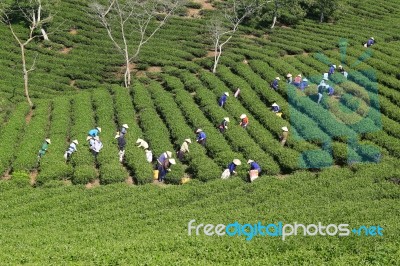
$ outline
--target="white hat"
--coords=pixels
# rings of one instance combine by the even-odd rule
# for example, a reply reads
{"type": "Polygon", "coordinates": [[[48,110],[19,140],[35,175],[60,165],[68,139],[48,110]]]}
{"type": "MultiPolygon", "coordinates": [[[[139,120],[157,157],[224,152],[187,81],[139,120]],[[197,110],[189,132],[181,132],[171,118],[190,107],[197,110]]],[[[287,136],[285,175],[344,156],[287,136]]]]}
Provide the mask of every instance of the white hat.
{"type": "Polygon", "coordinates": [[[280,80],[280,77],[277,77],[274,79],[279,80],[280,80]]]}
{"type": "Polygon", "coordinates": [[[306,78],[301,79],[304,81],[308,81],[308,79],[306,78]]]}
{"type": "Polygon", "coordinates": [[[287,76],[288,77],[292,77],[292,74],[288,73],[287,76]]]}
{"type": "Polygon", "coordinates": [[[241,165],[241,161],[238,159],[234,159],[233,162],[235,165],[241,165]]]}
{"type": "Polygon", "coordinates": [[[279,105],[275,104],[277,103],[273,103],[272,106],[274,106],[274,107],[279,105]]]}
{"type": "Polygon", "coordinates": [[[96,130],[97,128],[99,132],[101,132],[101,128],[100,127],[96,127],[96,130]]]}
{"type": "Polygon", "coordinates": [[[192,143],[190,138],[186,139],[185,138],[185,142],[190,143],[192,143]]]}
{"type": "Polygon", "coordinates": [[[120,136],[121,135],[117,134],[115,135],[115,139],[119,138],[120,136]]]}
{"type": "Polygon", "coordinates": [[[240,119],[242,119],[246,118],[246,114],[242,114],[240,117],[240,119]]]}
{"type": "Polygon", "coordinates": [[[374,37],[371,37],[372,40],[374,40],[374,37]]]}
{"type": "Polygon", "coordinates": [[[169,158],[169,163],[171,163],[173,165],[177,164],[176,163],[175,159],[171,158],[170,160],[169,158]]]}
{"type": "Polygon", "coordinates": [[[334,65],[333,66],[336,70],[336,65],[334,65]]]}
{"type": "Polygon", "coordinates": [[[95,136],[94,139],[98,141],[100,140],[99,136],[95,136]]]}
{"type": "Polygon", "coordinates": [[[223,93],[227,96],[229,96],[229,93],[227,92],[223,93]]]}
{"type": "Polygon", "coordinates": [[[288,132],[288,128],[285,126],[283,127],[282,128],[283,131],[288,132]]]}
{"type": "Polygon", "coordinates": [[[339,65],[339,68],[342,68],[342,65],[339,65]]]}
{"type": "Polygon", "coordinates": [[[251,160],[250,158],[247,162],[247,164],[249,164],[255,161],[251,160]]]}
{"type": "Polygon", "coordinates": [[[138,138],[136,142],[136,143],[140,143],[144,142],[144,140],[139,138],[138,138]]]}
{"type": "Polygon", "coordinates": [[[72,142],[76,144],[80,144],[78,142],[78,140],[73,140],[72,142]]]}
{"type": "Polygon", "coordinates": [[[296,76],[303,77],[301,76],[303,75],[299,74],[296,76]]]}
{"type": "Polygon", "coordinates": [[[196,130],[196,133],[199,133],[203,131],[203,130],[199,128],[199,129],[196,130]]]}
{"type": "Polygon", "coordinates": [[[142,147],[145,149],[147,149],[149,146],[147,142],[141,139],[140,140],[139,144],[140,143],[137,147],[139,148],[142,147]]]}
{"type": "Polygon", "coordinates": [[[168,158],[172,158],[172,152],[170,151],[166,151],[167,156],[168,158]]]}
{"type": "Polygon", "coordinates": [[[127,124],[123,124],[122,127],[127,128],[129,128],[127,124]]]}
{"type": "Polygon", "coordinates": [[[44,140],[49,144],[51,144],[51,140],[48,138],[44,140]]]}
{"type": "Polygon", "coordinates": [[[230,122],[230,121],[229,117],[224,117],[224,120],[228,122],[230,122]]]}
{"type": "Polygon", "coordinates": [[[87,136],[86,140],[88,141],[89,140],[93,138],[91,136],[87,136]]]}

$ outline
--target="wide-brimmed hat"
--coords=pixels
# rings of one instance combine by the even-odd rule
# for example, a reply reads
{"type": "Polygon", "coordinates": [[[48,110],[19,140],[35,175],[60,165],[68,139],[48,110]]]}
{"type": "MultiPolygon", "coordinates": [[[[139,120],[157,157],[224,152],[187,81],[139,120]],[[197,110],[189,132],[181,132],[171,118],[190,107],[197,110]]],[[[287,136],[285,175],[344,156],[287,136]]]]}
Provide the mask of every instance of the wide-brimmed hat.
{"type": "Polygon", "coordinates": [[[247,164],[249,164],[255,161],[251,160],[250,158],[247,162],[247,164]]]}
{"type": "Polygon", "coordinates": [[[177,164],[176,163],[175,159],[171,158],[170,160],[169,158],[169,163],[173,165],[177,164]]]}
{"type": "Polygon", "coordinates": [[[287,132],[288,130],[289,129],[285,126],[281,128],[283,131],[287,132]]]}
{"type": "Polygon", "coordinates": [[[299,77],[302,77],[302,75],[300,74],[296,75],[299,77]]]}
{"type": "Polygon", "coordinates": [[[235,165],[241,165],[241,161],[238,159],[234,159],[233,162],[235,165]]]}
{"type": "Polygon", "coordinates": [[[51,144],[51,140],[48,138],[44,140],[49,144],[51,144]]]}
{"type": "Polygon", "coordinates": [[[119,138],[120,136],[121,135],[117,134],[115,135],[115,139],[119,138]]]}
{"type": "Polygon", "coordinates": [[[129,128],[127,124],[123,124],[122,127],[127,128],[129,128]]]}
{"type": "Polygon", "coordinates": [[[242,114],[240,117],[240,119],[242,119],[246,118],[246,114],[242,114]]]}
{"type": "Polygon", "coordinates": [[[337,66],[340,68],[342,68],[342,65],[337,66]]]}
{"type": "Polygon", "coordinates": [[[286,77],[292,77],[292,74],[288,73],[286,77]]]}
{"type": "Polygon", "coordinates": [[[203,130],[199,128],[199,129],[196,130],[196,133],[199,133],[203,131],[203,130]]]}
{"type": "Polygon", "coordinates": [[[139,140],[142,140],[138,143],[140,143],[138,146],[139,148],[142,147],[145,149],[147,149],[149,146],[147,142],[141,139],[139,140]]]}
{"type": "Polygon", "coordinates": [[[96,128],[100,133],[101,131],[101,127],[96,127],[96,128]]]}
{"type": "Polygon", "coordinates": [[[79,144],[78,140],[73,140],[72,142],[76,144],[79,144]]]}
{"type": "Polygon", "coordinates": [[[336,70],[336,65],[332,65],[333,66],[336,70]]]}
{"type": "Polygon", "coordinates": [[[227,92],[223,93],[227,96],[229,96],[229,92],[227,92]]]}
{"type": "Polygon", "coordinates": [[[166,151],[167,156],[168,158],[172,158],[172,152],[170,151],[166,151]]]}
{"type": "Polygon", "coordinates": [[[308,81],[308,79],[306,78],[301,79],[304,81],[308,81]]]}
{"type": "Polygon", "coordinates": [[[224,117],[224,120],[228,122],[230,122],[230,121],[229,117],[224,117]]]}
{"type": "Polygon", "coordinates": [[[374,40],[374,37],[371,37],[372,40],[374,40]]]}
{"type": "Polygon", "coordinates": [[[274,79],[279,80],[280,80],[280,77],[277,77],[274,79]]]}
{"type": "Polygon", "coordinates": [[[185,139],[185,142],[190,143],[192,143],[191,139],[187,138],[189,139],[185,139]]]}
{"type": "Polygon", "coordinates": [[[273,103],[272,106],[274,107],[279,106],[275,103],[273,103]]]}
{"type": "Polygon", "coordinates": [[[89,140],[93,138],[91,136],[87,136],[86,140],[88,141],[89,140]]]}

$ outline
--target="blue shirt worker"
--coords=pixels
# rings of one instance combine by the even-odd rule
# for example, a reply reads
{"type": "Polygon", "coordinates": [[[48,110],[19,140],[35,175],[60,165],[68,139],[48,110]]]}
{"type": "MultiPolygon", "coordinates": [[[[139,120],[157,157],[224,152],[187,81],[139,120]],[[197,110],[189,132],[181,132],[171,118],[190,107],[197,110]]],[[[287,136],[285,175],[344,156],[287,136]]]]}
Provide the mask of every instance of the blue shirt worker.
{"type": "Polygon", "coordinates": [[[252,160],[248,160],[248,162],[246,163],[250,164],[250,171],[253,170],[257,170],[260,174],[261,170],[261,167],[256,162],[252,160]]]}
{"type": "Polygon", "coordinates": [[[64,158],[67,163],[70,159],[72,154],[77,151],[77,149],[76,145],[79,145],[78,140],[73,140],[64,154],[64,158]]]}
{"type": "Polygon", "coordinates": [[[236,170],[235,172],[237,166],[240,165],[241,165],[241,161],[239,159],[235,159],[228,165],[227,169],[229,169],[230,175],[237,174],[236,170]]]}
{"type": "Polygon", "coordinates": [[[328,72],[328,76],[332,76],[330,75],[334,74],[335,68],[336,70],[336,65],[331,65],[328,72]]]}
{"type": "Polygon", "coordinates": [[[221,133],[224,133],[227,128],[228,130],[228,124],[230,121],[229,117],[224,117],[224,118],[219,126],[219,129],[221,133]]]}
{"type": "Polygon", "coordinates": [[[227,97],[229,97],[229,93],[227,92],[225,92],[220,98],[218,102],[218,103],[220,107],[224,107],[225,104],[227,100],[227,97]]]}
{"type": "Polygon", "coordinates": [[[308,83],[308,82],[307,78],[303,78],[302,82],[300,83],[299,88],[300,90],[305,91],[303,90],[309,86],[308,83]]]}
{"type": "Polygon", "coordinates": [[[101,128],[99,127],[95,127],[97,128],[92,129],[88,132],[88,136],[95,137],[99,135],[100,132],[101,134],[101,128]]]}
{"type": "Polygon", "coordinates": [[[166,176],[166,175],[170,170],[170,165],[176,163],[174,159],[172,159],[172,152],[169,151],[163,152],[157,160],[157,168],[159,172],[158,175],[158,181],[163,183],[166,176]]]}
{"type": "Polygon", "coordinates": [[[280,77],[276,77],[271,84],[271,86],[274,90],[278,90],[279,86],[279,84],[278,84],[280,80],[280,77]]]}
{"type": "Polygon", "coordinates": [[[334,94],[334,88],[331,86],[329,86],[328,89],[328,95],[331,96],[334,94]]]}
{"type": "Polygon", "coordinates": [[[374,43],[374,37],[372,37],[367,41],[366,46],[368,47],[372,46],[374,43]]]}
{"type": "Polygon", "coordinates": [[[196,141],[203,146],[207,145],[206,144],[206,134],[204,133],[202,129],[197,129],[195,133],[197,134],[197,136],[196,141]]]}
{"type": "Polygon", "coordinates": [[[129,128],[127,124],[123,124],[121,129],[119,133],[120,136],[123,137],[124,137],[124,136],[127,132],[128,127],[129,128]]]}
{"type": "Polygon", "coordinates": [[[280,107],[275,101],[272,105],[272,110],[274,113],[278,113],[280,111],[280,107]]]}

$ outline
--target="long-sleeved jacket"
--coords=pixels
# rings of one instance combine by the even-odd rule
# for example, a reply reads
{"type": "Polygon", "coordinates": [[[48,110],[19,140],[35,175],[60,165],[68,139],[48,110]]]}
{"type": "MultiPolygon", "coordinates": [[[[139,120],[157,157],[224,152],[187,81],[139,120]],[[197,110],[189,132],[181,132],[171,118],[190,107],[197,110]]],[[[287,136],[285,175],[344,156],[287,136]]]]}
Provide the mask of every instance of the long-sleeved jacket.
{"type": "Polygon", "coordinates": [[[76,144],[72,142],[68,148],[67,151],[67,153],[71,154],[76,151],[77,151],[76,144]]]}
{"type": "Polygon", "coordinates": [[[228,166],[227,168],[229,169],[231,175],[235,173],[236,166],[232,161],[228,166]]]}
{"type": "Polygon", "coordinates": [[[276,80],[275,78],[271,84],[271,87],[275,90],[277,90],[279,86],[277,78],[276,80]]]}
{"type": "Polygon", "coordinates": [[[226,103],[227,97],[225,94],[221,96],[218,102],[219,104],[219,106],[224,107],[222,106],[226,103]]]}
{"type": "Polygon", "coordinates": [[[272,106],[272,111],[276,113],[280,111],[280,107],[278,106],[272,106]]]}
{"type": "Polygon", "coordinates": [[[187,142],[185,140],[181,146],[180,151],[184,153],[188,152],[189,154],[189,147],[187,142]]]}
{"type": "Polygon", "coordinates": [[[127,132],[127,129],[124,127],[122,127],[120,131],[120,136],[124,136],[127,132]]]}
{"type": "Polygon", "coordinates": [[[201,133],[198,133],[197,137],[197,141],[199,141],[205,139],[206,139],[206,134],[203,132],[199,132],[201,133]]]}
{"type": "Polygon", "coordinates": [[[88,135],[93,137],[98,136],[99,132],[99,130],[97,129],[93,129],[89,131],[88,134],[88,135]]]}
{"type": "Polygon", "coordinates": [[[369,47],[373,45],[374,44],[374,40],[370,39],[367,41],[367,47],[369,47]]]}
{"type": "Polygon", "coordinates": [[[329,69],[328,74],[330,75],[334,73],[335,69],[332,65],[329,69]]]}
{"type": "Polygon", "coordinates": [[[246,117],[242,119],[240,124],[242,127],[246,127],[248,124],[248,117],[246,117]]]}
{"type": "Polygon", "coordinates": [[[103,145],[101,141],[97,140],[94,141],[93,149],[95,152],[99,152],[103,147],[103,145]]]}
{"type": "Polygon", "coordinates": [[[258,172],[261,172],[261,168],[260,167],[256,162],[252,162],[250,165],[250,170],[258,170],[258,172]]]}

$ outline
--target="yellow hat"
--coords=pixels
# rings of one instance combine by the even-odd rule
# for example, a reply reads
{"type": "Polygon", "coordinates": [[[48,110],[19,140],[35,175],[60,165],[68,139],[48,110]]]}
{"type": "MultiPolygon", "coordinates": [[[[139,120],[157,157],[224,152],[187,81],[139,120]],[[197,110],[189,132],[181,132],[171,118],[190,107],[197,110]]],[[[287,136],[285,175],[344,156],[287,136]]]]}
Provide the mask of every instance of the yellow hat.
{"type": "Polygon", "coordinates": [[[51,140],[48,138],[44,140],[49,144],[51,144],[51,140]]]}

